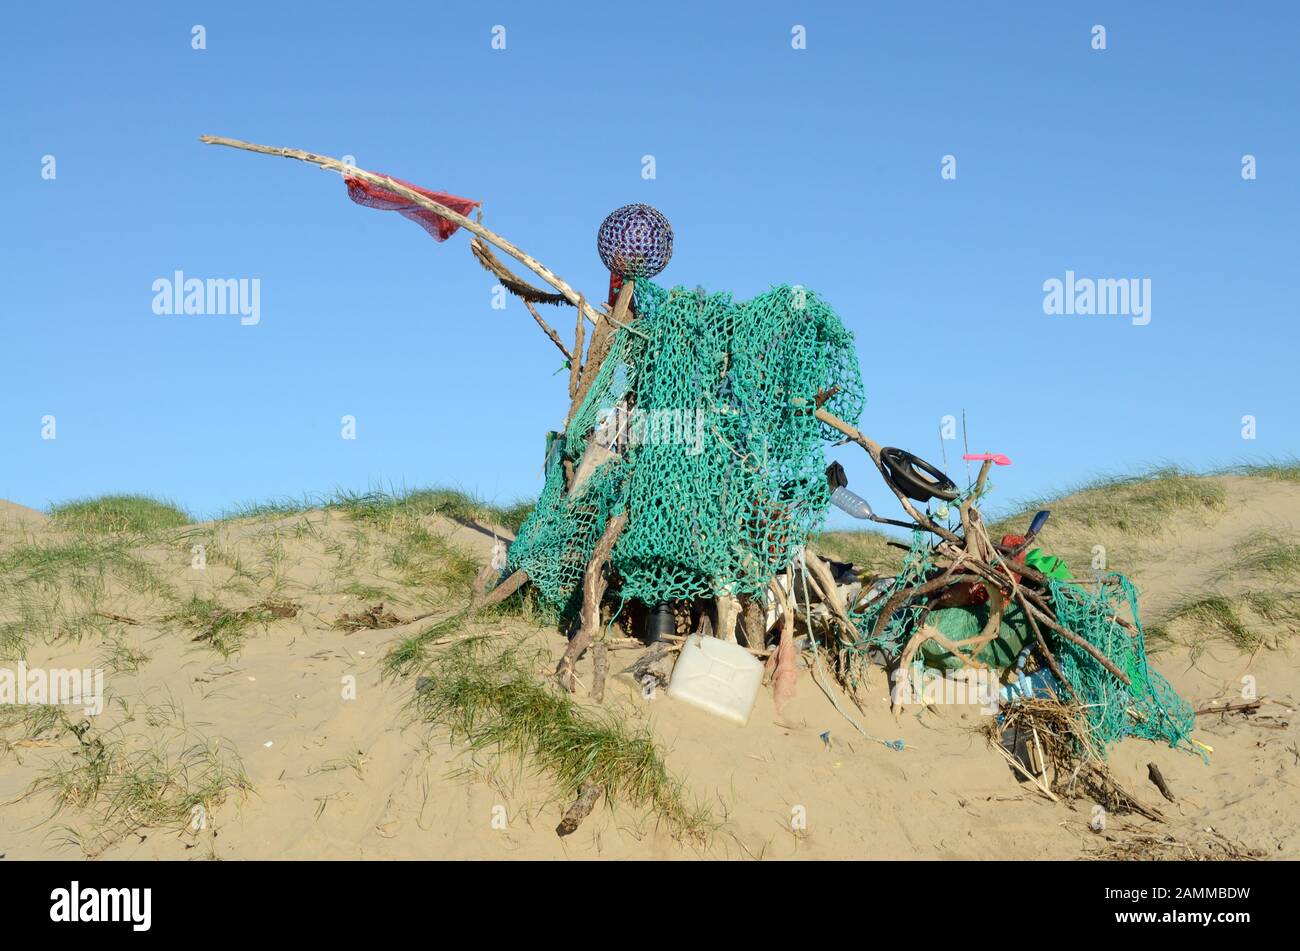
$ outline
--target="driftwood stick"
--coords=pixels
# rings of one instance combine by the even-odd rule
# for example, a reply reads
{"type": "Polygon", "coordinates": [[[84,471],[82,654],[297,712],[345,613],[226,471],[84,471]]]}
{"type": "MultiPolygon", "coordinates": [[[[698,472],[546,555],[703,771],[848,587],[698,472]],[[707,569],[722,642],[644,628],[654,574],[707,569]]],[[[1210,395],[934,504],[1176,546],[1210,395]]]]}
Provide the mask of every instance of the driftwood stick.
{"type": "Polygon", "coordinates": [[[1074,692],[1072,687],[1066,679],[1055,656],[1048,645],[1036,620],[1030,612],[1022,590],[1017,588],[1015,596],[1035,637],[1037,646],[1044,661],[1060,685],[1074,698],[1074,692]]]}
{"type": "Polygon", "coordinates": [[[974,503],[982,493],[992,464],[992,460],[985,460],[979,471],[974,490],[960,503],[959,512],[965,538],[965,549],[971,555],[987,561],[992,560],[992,552],[985,550],[982,537],[983,533],[976,528],[980,525],[980,514],[974,503]]]}
{"type": "Polygon", "coordinates": [[[1151,782],[1155,784],[1163,796],[1170,802],[1176,802],[1175,797],[1170,790],[1165,779],[1157,765],[1153,762],[1148,763],[1148,775],[1151,782]]]}
{"type": "Polygon", "coordinates": [[[610,519],[596,545],[585,569],[580,628],[568,645],[556,669],[556,675],[562,687],[571,693],[576,689],[575,670],[577,661],[593,641],[600,624],[600,603],[606,587],[603,570],[613,548],[627,524],[629,514],[624,511],[610,519]]]}
{"type": "Polygon", "coordinates": [[[820,591],[824,601],[851,644],[858,639],[859,633],[849,617],[848,609],[831,573],[829,566],[811,549],[805,548],[805,562],[812,580],[820,591]]]}
{"type": "Polygon", "coordinates": [[[623,284],[616,299],[614,309],[608,317],[603,316],[594,329],[578,388],[572,397],[571,406],[565,425],[566,430],[591,388],[609,353],[618,326],[624,324],[628,317],[634,293],[634,282],[628,281],[623,284]]]}
{"type": "Polygon", "coordinates": [[[740,607],[737,598],[733,595],[725,593],[717,596],[715,600],[715,607],[717,619],[717,625],[714,633],[715,637],[729,643],[737,643],[735,633],[740,607]]]}
{"type": "MultiPolygon", "coordinates": [[[[887,474],[881,458],[881,447],[863,434],[856,428],[822,408],[817,408],[815,412],[816,418],[842,433],[865,449],[883,477],[887,474]]],[[[885,478],[885,482],[910,517],[923,528],[954,544],[962,545],[962,538],[934,522],[915,508],[911,501],[885,478]]]]}
{"type": "Polygon", "coordinates": [[[527,573],[521,569],[516,571],[499,584],[478,603],[470,605],[476,610],[486,610],[502,602],[522,587],[529,579],[527,573]]]}
{"type": "Polygon", "coordinates": [[[968,579],[967,575],[945,573],[938,577],[906,589],[901,590],[892,595],[880,612],[875,627],[872,632],[872,639],[878,643],[889,620],[906,602],[940,589],[954,583],[968,579]]]}
{"type": "Polygon", "coordinates": [[[476,574],[472,587],[471,605],[476,605],[482,602],[487,595],[488,587],[498,572],[489,561],[481,566],[476,574]]]}
{"type": "Polygon", "coordinates": [[[1225,714],[1231,712],[1253,713],[1258,711],[1261,706],[1261,700],[1253,700],[1246,702],[1235,704],[1230,703],[1222,706],[1212,706],[1194,711],[1194,715],[1198,716],[1212,714],[1225,714]]]}
{"type": "Polygon", "coordinates": [[[744,634],[747,647],[754,650],[763,650],[765,646],[767,624],[764,603],[759,597],[742,597],[741,615],[741,629],[744,634]]]}
{"type": "Polygon", "coordinates": [[[524,304],[539,326],[559,349],[569,361],[575,359],[558,334],[544,319],[535,308],[531,302],[524,300],[524,304]]]}
{"type": "Polygon", "coordinates": [[[199,140],[206,144],[224,146],[252,152],[294,159],[325,168],[365,181],[401,196],[416,205],[451,221],[489,242],[509,254],[563,294],[566,299],[595,323],[599,315],[571,286],[539,261],[506,239],[476,222],[388,177],[363,170],[336,159],[303,150],[255,144],[220,136],[202,135],[199,140]]]}
{"type": "Polygon", "coordinates": [[[590,693],[591,699],[597,702],[603,701],[605,685],[608,672],[608,652],[606,642],[597,640],[593,647],[593,681],[590,693]]]}
{"type": "Polygon", "coordinates": [[[571,400],[576,397],[580,382],[584,353],[585,325],[581,307],[579,307],[576,324],[574,348],[569,360],[570,377],[569,384],[569,395],[571,400]]]}
{"type": "Polygon", "coordinates": [[[596,784],[586,783],[580,789],[577,799],[568,809],[563,818],[556,828],[557,835],[563,837],[573,833],[581,823],[592,811],[600,795],[600,789],[596,784]]]}
{"type": "Polygon", "coordinates": [[[1097,648],[1087,641],[1065,628],[1047,614],[1034,607],[1032,603],[1025,601],[1024,605],[1028,606],[1030,615],[1035,617],[1064,638],[1087,652],[1113,675],[1127,686],[1132,684],[1130,678],[1097,648]]]}
{"type": "Polygon", "coordinates": [[[129,617],[115,613],[98,611],[94,615],[118,623],[128,625],[140,625],[139,621],[129,617]]]}
{"type": "Polygon", "coordinates": [[[972,661],[984,646],[996,639],[1000,632],[1001,625],[1007,604],[1006,596],[996,589],[988,589],[990,608],[989,617],[979,635],[975,638],[958,642],[958,646],[968,648],[972,661]]]}

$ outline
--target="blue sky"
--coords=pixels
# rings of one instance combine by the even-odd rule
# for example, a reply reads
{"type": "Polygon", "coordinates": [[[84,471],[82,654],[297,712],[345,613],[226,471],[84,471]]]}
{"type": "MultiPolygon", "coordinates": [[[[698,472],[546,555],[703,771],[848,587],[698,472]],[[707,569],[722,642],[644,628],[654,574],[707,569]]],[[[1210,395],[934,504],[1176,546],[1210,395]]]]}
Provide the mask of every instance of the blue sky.
{"type": "MultiPolygon", "coordinates": [[[[308,149],[484,202],[484,220],[595,297],[607,282],[593,245],[599,221],[616,206],[641,200],[662,209],[676,229],[675,258],[658,280],[751,296],[781,282],[802,283],[827,298],[855,334],[868,395],[864,432],[939,461],[941,417],[967,413],[973,449],[1006,452],[1015,464],[996,473],[995,506],[1095,476],[1169,461],[1197,467],[1296,453],[1297,211],[1300,207],[1299,13],[1293,3],[664,3],[393,3],[369,10],[352,4],[159,3],[15,5],[0,39],[0,72],[7,94],[0,141],[4,217],[0,389],[0,496],[31,506],[116,490],[162,494],[203,515],[251,501],[347,488],[455,485],[503,502],[537,492],[545,431],[561,426],[567,402],[557,353],[517,302],[491,309],[492,279],[471,260],[464,232],[439,245],[400,217],[351,205],[337,177],[303,164],[200,145],[204,133],[308,149]],[[1070,270],[1082,277],[1151,280],[1151,321],[1043,314],[1044,282],[1070,270]],[[260,319],[154,315],[152,283],[180,269],[189,277],[261,279],[260,319]],[[356,416],[357,440],[340,438],[341,416],[356,416]],[[206,27],[206,50],[191,49],[193,25],[206,27]],[[791,48],[792,26],[806,27],[806,49],[791,48]],[[1257,179],[1242,180],[1245,154],[1256,156],[1257,179]],[[1106,50],[1092,49],[1093,25],[1106,27],[1106,50]],[[506,27],[506,49],[491,49],[493,26],[506,27]],[[1256,417],[1257,438],[1242,439],[1244,415],[1256,417]],[[956,179],[941,177],[943,156],[956,157],[956,179]],[[655,156],[656,179],[641,178],[645,154],[655,156]],[[41,438],[45,416],[55,416],[57,439],[41,438]],[[45,155],[55,156],[56,178],[41,177],[45,155]]],[[[885,491],[854,446],[835,450],[856,489],[892,515],[885,491]]]]}

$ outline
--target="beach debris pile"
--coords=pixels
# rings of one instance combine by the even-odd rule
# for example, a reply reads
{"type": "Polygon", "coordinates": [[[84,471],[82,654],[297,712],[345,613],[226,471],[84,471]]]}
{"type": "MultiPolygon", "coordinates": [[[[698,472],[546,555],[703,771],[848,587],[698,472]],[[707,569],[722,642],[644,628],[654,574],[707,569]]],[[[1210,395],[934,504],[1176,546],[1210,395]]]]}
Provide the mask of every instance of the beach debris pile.
{"type": "MultiPolygon", "coordinates": [[[[744,724],[760,682],[770,685],[778,712],[793,695],[801,666],[862,735],[869,736],[839,702],[831,678],[851,690],[870,663],[905,675],[914,668],[994,672],[1000,680],[998,730],[1034,737],[1034,743],[1009,742],[1016,765],[1039,782],[1049,760],[1067,755],[1099,764],[1113,742],[1132,735],[1192,748],[1192,710],[1149,665],[1136,594],[1122,574],[1077,582],[1065,564],[1033,544],[1050,513],[1040,511],[1022,535],[991,537],[979,507],[988,490],[990,469],[1012,461],[999,452],[966,456],[981,463],[977,476],[960,488],[940,469],[903,449],[879,445],[857,428],[866,402],[852,335],[826,301],[802,285],[782,284],[744,302],[723,293],[655,284],[673,254],[674,235],[665,215],[645,204],[626,205],[608,216],[597,232],[597,250],[610,273],[607,301],[597,307],[545,265],[483,224],[480,203],[428,190],[317,154],[205,136],[203,141],[312,163],[341,174],[354,202],[403,214],[441,242],[463,227],[476,261],[518,299],[565,360],[568,406],[563,423],[547,435],[543,452],[544,488],[501,565],[477,584],[473,607],[483,611],[525,590],[571,637],[554,675],[564,690],[577,691],[579,659],[592,657],[591,696],[603,698],[610,642],[639,638],[650,652],[627,670],[648,695],[659,689],[744,724]],[[822,557],[810,542],[832,503],[852,516],[911,532],[900,572],[877,578],[822,557]],[[904,512],[903,519],[881,517],[849,487],[842,466],[826,464],[825,448],[842,442],[861,446],[904,512]],[[575,308],[574,336],[566,341],[541,314],[539,306],[575,308]],[[540,288],[513,272],[492,249],[511,256],[549,286],[540,288]]],[[[377,613],[354,624],[385,624],[377,613]]],[[[902,741],[871,738],[894,750],[902,741]]]]}

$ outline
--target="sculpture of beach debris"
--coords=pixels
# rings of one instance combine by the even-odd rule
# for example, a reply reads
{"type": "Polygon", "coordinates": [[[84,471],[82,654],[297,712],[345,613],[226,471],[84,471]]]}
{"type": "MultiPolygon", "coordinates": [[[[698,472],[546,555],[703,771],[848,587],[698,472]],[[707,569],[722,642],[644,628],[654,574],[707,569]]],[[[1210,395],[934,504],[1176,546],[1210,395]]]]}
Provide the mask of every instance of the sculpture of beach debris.
{"type": "Polygon", "coordinates": [[[825,300],[800,285],[781,285],[742,303],[727,294],[660,286],[649,280],[667,265],[674,241],[666,217],[645,205],[628,205],[611,215],[598,233],[598,247],[612,272],[609,304],[600,310],[544,264],[467,214],[477,203],[421,188],[313,153],[204,135],[201,141],[308,162],[343,174],[354,201],[406,214],[442,240],[459,227],[474,233],[474,255],[525,307],[570,364],[566,424],[545,439],[542,495],[508,553],[508,573],[491,592],[478,591],[472,608],[485,610],[526,585],[561,619],[577,619],[585,586],[600,603],[585,605],[583,627],[560,667],[561,681],[573,690],[573,663],[616,617],[696,618],[701,629],[732,641],[740,617],[749,649],[765,654],[767,628],[781,628],[782,654],[772,673],[782,701],[789,698],[795,623],[820,668],[819,642],[829,649],[845,686],[871,657],[906,669],[914,662],[947,667],[1005,667],[1013,651],[1021,673],[1050,672],[1063,701],[1087,724],[1074,748],[1093,760],[1126,734],[1186,744],[1192,723],[1191,710],[1148,665],[1135,593],[1123,576],[1112,576],[1094,592],[1072,581],[1061,564],[1029,546],[1045,513],[1020,538],[989,539],[979,507],[996,454],[986,454],[977,478],[960,491],[935,467],[904,451],[879,445],[856,427],[866,402],[852,336],[825,300]],[[864,449],[908,518],[862,517],[913,530],[909,556],[898,576],[844,587],[806,542],[822,522],[830,496],[823,451],[834,440],[854,442],[864,449]],[[574,341],[569,347],[532,304],[569,304],[577,309],[574,341]],[[529,285],[486,249],[489,244],[515,259],[554,290],[529,285]],[[978,604],[978,621],[942,613],[978,604]]]}

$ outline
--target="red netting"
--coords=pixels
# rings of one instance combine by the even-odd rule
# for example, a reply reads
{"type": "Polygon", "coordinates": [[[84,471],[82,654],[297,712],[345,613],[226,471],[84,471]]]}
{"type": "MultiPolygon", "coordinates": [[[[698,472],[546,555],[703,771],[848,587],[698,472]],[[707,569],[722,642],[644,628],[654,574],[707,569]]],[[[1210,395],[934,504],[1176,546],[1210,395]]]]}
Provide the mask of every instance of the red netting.
{"type": "MultiPolygon", "coordinates": [[[[393,210],[418,224],[437,241],[444,241],[458,229],[458,224],[413,203],[401,195],[357,178],[344,176],[350,199],[361,205],[382,210],[393,210]]],[[[425,189],[399,179],[392,180],[462,215],[468,215],[480,202],[425,189]]]]}

